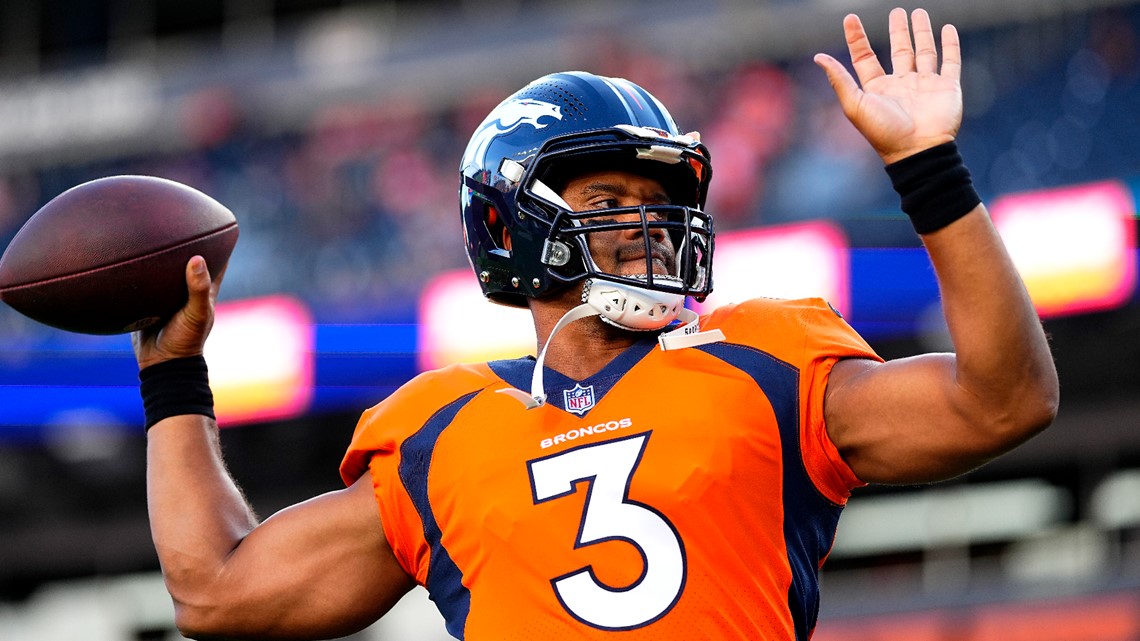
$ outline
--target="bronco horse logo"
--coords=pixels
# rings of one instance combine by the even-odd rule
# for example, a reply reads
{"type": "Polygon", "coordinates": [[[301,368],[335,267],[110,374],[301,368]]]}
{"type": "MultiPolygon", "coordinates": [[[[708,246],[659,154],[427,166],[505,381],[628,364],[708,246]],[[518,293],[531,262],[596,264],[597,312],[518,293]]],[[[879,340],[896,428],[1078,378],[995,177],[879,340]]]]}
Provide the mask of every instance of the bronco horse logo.
{"type": "Polygon", "coordinates": [[[546,127],[548,123],[540,123],[539,118],[550,117],[559,120],[563,119],[558,105],[532,99],[522,99],[507,102],[496,108],[481,125],[473,136],[462,166],[467,167],[476,162],[482,164],[489,145],[497,137],[514,131],[523,125],[530,125],[537,130],[546,127]]]}

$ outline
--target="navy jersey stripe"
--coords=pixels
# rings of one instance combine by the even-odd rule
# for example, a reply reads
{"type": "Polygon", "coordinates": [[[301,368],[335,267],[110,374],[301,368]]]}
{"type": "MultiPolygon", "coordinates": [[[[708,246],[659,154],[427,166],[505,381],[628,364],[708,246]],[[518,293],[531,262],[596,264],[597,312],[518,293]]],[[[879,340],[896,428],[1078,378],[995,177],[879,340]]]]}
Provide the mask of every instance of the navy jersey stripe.
{"type": "MultiPolygon", "coordinates": [[[[578,384],[593,386],[597,403],[639,362],[657,346],[656,338],[652,337],[637,342],[627,348],[597,373],[580,381],[571,378],[549,368],[545,368],[543,384],[548,397],[546,402],[565,411],[563,391],[571,389],[578,384]]],[[[534,368],[536,361],[530,356],[517,359],[494,361],[487,363],[494,373],[512,386],[529,393],[534,368]]]]}
{"type": "Polygon", "coordinates": [[[401,447],[401,461],[399,467],[399,476],[421,519],[425,539],[430,547],[430,562],[426,586],[430,596],[445,619],[447,632],[458,639],[463,639],[465,625],[470,607],[470,592],[462,583],[462,573],[441,543],[441,531],[432,511],[428,495],[428,476],[435,446],[441,434],[452,422],[458,413],[478,392],[472,392],[453,401],[439,410],[418,430],[404,441],[401,447]]]}
{"type": "Polygon", "coordinates": [[[716,343],[696,348],[716,357],[749,375],[763,391],[774,411],[780,435],[783,474],[784,538],[793,580],[788,593],[788,603],[793,619],[797,641],[807,641],[816,624],[819,602],[818,567],[832,546],[841,509],[818,492],[804,468],[799,439],[799,372],[797,368],[766,353],[750,347],[723,343],[716,343]]]}

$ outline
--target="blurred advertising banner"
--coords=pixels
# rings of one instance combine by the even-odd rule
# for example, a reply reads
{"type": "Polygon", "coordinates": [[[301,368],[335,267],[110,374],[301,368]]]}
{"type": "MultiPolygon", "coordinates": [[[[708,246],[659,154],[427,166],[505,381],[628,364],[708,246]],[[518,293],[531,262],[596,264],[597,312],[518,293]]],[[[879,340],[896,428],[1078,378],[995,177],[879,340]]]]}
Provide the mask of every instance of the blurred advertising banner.
{"type": "Polygon", "coordinates": [[[225,426],[264,420],[288,418],[302,415],[309,407],[313,390],[314,368],[314,327],[308,311],[299,301],[285,296],[272,296],[218,304],[215,324],[205,349],[215,401],[215,409],[219,424],[225,426]]]}
{"type": "Polygon", "coordinates": [[[825,299],[837,310],[846,315],[850,310],[850,291],[848,243],[841,227],[829,221],[808,222],[718,233],[716,237],[713,268],[714,292],[696,309],[704,314],[722,305],[760,297],[791,299],[817,297],[825,299]]]}
{"type": "Polygon", "coordinates": [[[493,303],[484,298],[479,285],[470,269],[458,269],[440,274],[426,286],[420,298],[418,323],[420,327],[417,348],[419,370],[425,371],[456,363],[469,363],[518,357],[535,353],[536,340],[532,317],[527,310],[511,308],[493,303]]]}
{"type": "Polygon", "coordinates": [[[1005,603],[989,603],[963,607],[823,620],[815,631],[812,641],[1134,641],[1140,637],[1140,611],[1136,593],[1111,593],[1088,596],[1005,603]]]}
{"type": "Polygon", "coordinates": [[[1107,310],[1123,305],[1131,298],[1136,284],[1135,202],[1128,187],[1119,181],[1105,181],[1068,187],[1013,194],[996,199],[991,209],[992,218],[1024,280],[1038,312],[1045,317],[1107,310]]]}

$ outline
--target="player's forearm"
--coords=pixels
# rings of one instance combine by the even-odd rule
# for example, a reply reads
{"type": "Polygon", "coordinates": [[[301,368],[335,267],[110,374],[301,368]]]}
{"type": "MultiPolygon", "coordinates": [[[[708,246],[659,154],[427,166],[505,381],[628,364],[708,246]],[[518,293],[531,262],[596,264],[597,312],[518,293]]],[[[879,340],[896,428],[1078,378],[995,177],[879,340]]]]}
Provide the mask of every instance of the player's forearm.
{"type": "Polygon", "coordinates": [[[1045,334],[1024,286],[983,205],[979,205],[967,216],[944,228],[922,236],[939,279],[944,312],[956,354],[956,384],[961,393],[963,412],[978,417],[980,425],[996,431],[999,438],[1019,442],[1047,426],[1055,415],[1059,396],[1057,376],[1045,334]]]}
{"type": "Polygon", "coordinates": [[[205,416],[187,415],[168,418],[155,425],[148,433],[147,474],[148,507],[153,540],[158,553],[167,586],[176,604],[194,601],[201,597],[235,548],[256,524],[256,517],[226,469],[221,456],[215,422],[205,416]]]}

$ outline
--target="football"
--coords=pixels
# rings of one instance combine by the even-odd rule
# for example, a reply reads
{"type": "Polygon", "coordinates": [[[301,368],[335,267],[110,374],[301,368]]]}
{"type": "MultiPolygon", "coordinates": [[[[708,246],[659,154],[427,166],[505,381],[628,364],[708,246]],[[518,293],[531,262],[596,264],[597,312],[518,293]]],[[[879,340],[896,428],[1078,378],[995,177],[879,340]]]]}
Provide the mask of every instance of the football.
{"type": "Polygon", "coordinates": [[[124,175],[97,179],[75,186],[49,201],[23,225],[0,258],[0,299],[25,316],[59,329],[88,334],[116,334],[132,332],[166,320],[184,305],[188,296],[184,268],[193,255],[204,256],[211,276],[216,278],[226,266],[239,235],[238,225],[232,212],[208,195],[178,182],[152,176],[124,175]]]}

